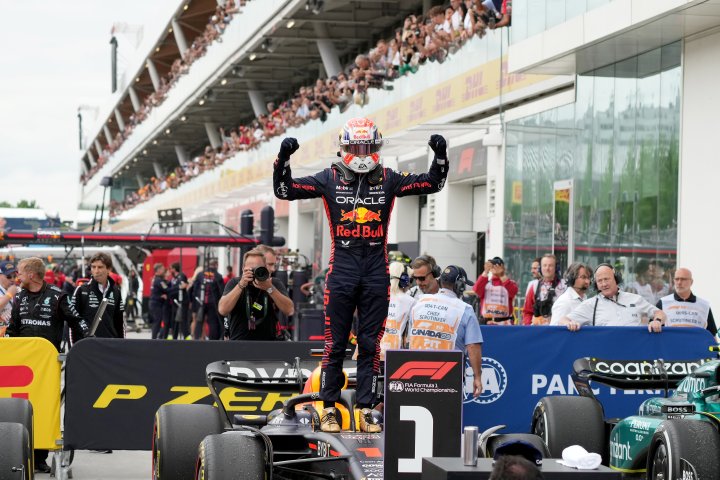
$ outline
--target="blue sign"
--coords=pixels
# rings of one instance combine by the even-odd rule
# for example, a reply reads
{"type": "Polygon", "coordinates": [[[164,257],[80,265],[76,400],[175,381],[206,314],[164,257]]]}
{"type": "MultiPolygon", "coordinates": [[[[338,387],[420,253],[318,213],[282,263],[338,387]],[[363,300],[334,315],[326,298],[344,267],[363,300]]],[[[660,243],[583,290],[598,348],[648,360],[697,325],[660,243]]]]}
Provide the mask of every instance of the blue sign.
{"type": "MultiPolygon", "coordinates": [[[[472,396],[473,370],[466,364],[463,409],[463,425],[477,425],[481,431],[496,425],[506,425],[505,433],[529,433],[532,411],[542,397],[556,395],[577,395],[571,376],[574,361],[578,358],[589,357],[612,360],[691,360],[713,357],[707,347],[716,344],[711,334],[706,330],[698,328],[667,328],[661,333],[649,333],[646,327],[596,327],[584,328],[577,332],[570,332],[565,327],[545,326],[482,326],[483,342],[483,392],[477,399],[472,396]]],[[[594,384],[596,396],[603,406],[607,418],[629,416],[636,412],[641,402],[647,398],[664,395],[664,391],[622,390],[594,384]]]]}

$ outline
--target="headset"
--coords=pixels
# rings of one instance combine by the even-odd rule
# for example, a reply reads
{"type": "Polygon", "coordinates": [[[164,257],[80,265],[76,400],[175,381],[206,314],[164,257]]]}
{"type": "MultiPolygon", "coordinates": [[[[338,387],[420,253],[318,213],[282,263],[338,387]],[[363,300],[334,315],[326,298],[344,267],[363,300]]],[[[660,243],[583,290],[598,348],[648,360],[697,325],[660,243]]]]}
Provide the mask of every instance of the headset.
{"type": "Polygon", "coordinates": [[[430,265],[431,269],[431,273],[434,278],[437,279],[439,278],[442,272],[440,267],[437,264],[433,258],[427,255],[420,255],[414,260],[418,261],[419,260],[426,263],[430,265]]]}
{"type": "Polygon", "coordinates": [[[566,272],[565,277],[565,282],[568,287],[573,287],[577,279],[579,273],[582,268],[586,269],[590,273],[590,268],[586,265],[580,262],[575,262],[569,266],[566,272]]]}
{"type": "Polygon", "coordinates": [[[409,273],[409,268],[407,264],[403,263],[403,271],[399,277],[393,276],[389,277],[392,279],[397,279],[399,280],[398,284],[399,288],[404,289],[408,287],[411,283],[411,279],[409,273]]]}
{"type": "Polygon", "coordinates": [[[458,270],[458,275],[454,283],[453,290],[458,297],[458,298],[462,298],[463,294],[467,287],[467,283],[466,272],[461,267],[453,266],[458,270]]]}
{"type": "Polygon", "coordinates": [[[611,269],[613,273],[615,282],[619,285],[623,282],[622,275],[616,270],[614,266],[608,263],[601,263],[597,265],[593,273],[593,278],[591,284],[591,286],[594,290],[599,291],[595,277],[596,277],[596,273],[599,268],[603,267],[607,267],[611,269]]]}

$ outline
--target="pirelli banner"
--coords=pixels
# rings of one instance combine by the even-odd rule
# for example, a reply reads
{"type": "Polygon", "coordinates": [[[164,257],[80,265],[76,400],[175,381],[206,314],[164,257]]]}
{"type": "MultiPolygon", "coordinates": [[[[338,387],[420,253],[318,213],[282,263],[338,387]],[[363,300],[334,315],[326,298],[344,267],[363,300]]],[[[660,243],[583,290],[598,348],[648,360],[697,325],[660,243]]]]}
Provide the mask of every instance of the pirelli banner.
{"type": "Polygon", "coordinates": [[[29,400],[33,406],[34,442],[35,447],[41,449],[57,449],[57,442],[61,439],[60,428],[60,363],[57,350],[50,342],[42,338],[0,338],[0,398],[24,398],[29,400]]]}
{"type": "MultiPolygon", "coordinates": [[[[196,403],[213,404],[205,379],[205,369],[209,363],[220,360],[273,360],[279,363],[275,369],[255,368],[256,376],[270,378],[288,375],[283,369],[282,361],[291,362],[297,357],[310,359],[310,349],[322,347],[319,342],[280,342],[176,341],[102,339],[87,339],[76,343],[68,356],[66,374],[65,444],[68,448],[85,449],[150,450],[153,420],[156,411],[161,405],[169,403],[196,403]]],[[[278,393],[239,392],[234,394],[229,409],[241,413],[266,413],[280,406],[289,395],[278,393]]]]}

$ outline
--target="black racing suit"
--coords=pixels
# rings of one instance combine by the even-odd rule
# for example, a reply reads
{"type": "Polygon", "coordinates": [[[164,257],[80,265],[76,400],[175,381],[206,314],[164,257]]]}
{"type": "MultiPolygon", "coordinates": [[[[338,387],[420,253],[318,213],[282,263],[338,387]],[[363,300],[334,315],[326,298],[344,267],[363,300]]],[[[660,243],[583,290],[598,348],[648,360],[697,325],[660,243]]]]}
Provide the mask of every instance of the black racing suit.
{"type": "Polygon", "coordinates": [[[77,287],[72,297],[73,304],[77,312],[83,317],[90,328],[103,298],[107,298],[107,305],[95,332],[95,337],[106,338],[125,338],[124,307],[122,300],[120,287],[116,284],[112,278],[108,277],[105,291],[101,294],[98,282],[93,279],[89,282],[77,287]]]}
{"type": "Polygon", "coordinates": [[[435,158],[428,173],[419,175],[398,172],[378,166],[383,171],[356,175],[353,181],[347,182],[337,167],[327,168],[311,176],[292,179],[289,161],[276,160],[274,167],[274,192],[279,199],[291,200],[321,197],[330,223],[332,245],[325,290],[325,346],[322,364],[321,397],[327,407],[338,400],[343,379],[342,365],[356,307],[358,312],[357,406],[362,407],[372,406],[376,399],[377,378],[380,368],[380,345],[389,304],[389,279],[387,249],[387,227],[395,198],[410,195],[435,193],[443,188],[447,174],[447,161],[435,158]],[[368,180],[374,177],[380,178],[373,184],[368,180]]]}
{"type": "Polygon", "coordinates": [[[149,304],[149,318],[151,325],[151,336],[153,339],[158,338],[164,339],[167,335],[167,327],[164,313],[167,296],[168,285],[163,276],[155,275],[152,283],[149,304]]]}
{"type": "Polygon", "coordinates": [[[187,288],[180,288],[180,284],[188,282],[187,276],[182,272],[179,272],[170,282],[168,290],[168,297],[171,303],[171,317],[170,321],[172,326],[172,334],[174,339],[183,339],[190,335],[189,328],[189,302],[190,298],[188,293],[187,288]]]}
{"type": "Polygon", "coordinates": [[[58,287],[44,282],[42,288],[36,293],[22,288],[16,296],[13,303],[10,323],[5,334],[11,337],[42,337],[51,342],[59,351],[63,336],[64,325],[66,321],[70,328],[70,337],[71,343],[85,337],[88,333],[89,327],[73,306],[69,295],[58,287]]]}

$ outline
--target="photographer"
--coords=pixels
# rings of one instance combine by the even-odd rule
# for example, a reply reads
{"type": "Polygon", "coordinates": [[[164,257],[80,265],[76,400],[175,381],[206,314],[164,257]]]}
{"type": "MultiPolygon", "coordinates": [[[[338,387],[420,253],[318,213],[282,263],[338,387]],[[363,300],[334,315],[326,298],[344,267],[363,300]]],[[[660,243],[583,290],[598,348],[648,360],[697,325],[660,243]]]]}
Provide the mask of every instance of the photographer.
{"type": "Polygon", "coordinates": [[[258,249],[254,249],[247,252],[243,258],[242,276],[234,278],[227,284],[218,305],[218,311],[220,315],[228,317],[226,328],[230,340],[276,340],[278,336],[278,324],[275,306],[286,315],[291,315],[293,311],[293,305],[284,288],[279,282],[274,283],[270,277],[270,273],[266,266],[265,255],[258,249]]]}

